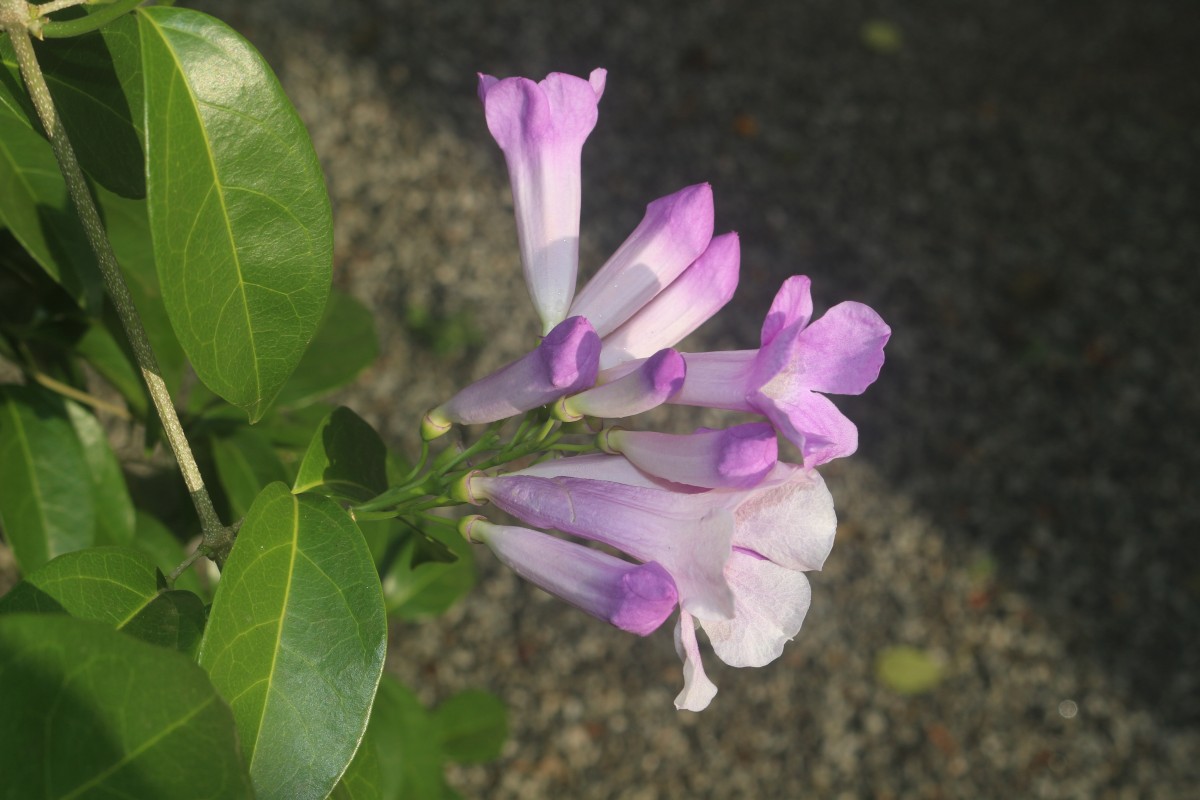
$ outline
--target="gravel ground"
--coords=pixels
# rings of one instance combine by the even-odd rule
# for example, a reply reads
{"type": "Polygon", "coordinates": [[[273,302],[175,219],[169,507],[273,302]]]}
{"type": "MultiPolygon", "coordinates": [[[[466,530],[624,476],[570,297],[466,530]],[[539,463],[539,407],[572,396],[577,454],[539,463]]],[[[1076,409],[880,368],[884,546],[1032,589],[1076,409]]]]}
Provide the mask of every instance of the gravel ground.
{"type": "Polygon", "coordinates": [[[690,343],[694,348],[751,347],[774,288],[790,273],[811,275],[819,308],[850,298],[872,304],[895,329],[882,377],[866,396],[838,401],[861,427],[860,453],[825,470],[841,514],[838,542],[824,572],[813,576],[814,604],[801,634],[777,663],[755,671],[705,664],[721,691],[708,711],[694,716],[671,707],[681,677],[668,630],[639,641],[581,615],[517,580],[481,552],[481,587],[450,614],[425,624],[395,626],[390,667],[432,703],[468,686],[496,691],[511,708],[512,735],[500,762],[452,770],[451,781],[467,797],[928,797],[1165,798],[1194,796],[1200,783],[1200,563],[1194,543],[1200,510],[1183,485],[1199,469],[1200,389],[1194,304],[1200,296],[1200,71],[1194,55],[1200,20],[1191,2],[1126,3],[1102,0],[935,2],[495,2],[388,0],[342,2],[197,2],[241,29],[265,52],[310,128],[336,203],[337,282],[376,310],[384,355],[346,399],[401,446],[411,445],[419,412],[528,347],[536,330],[521,278],[506,176],[474,95],[474,72],[530,75],[609,68],[599,124],[584,153],[583,264],[593,270],[637,222],[647,201],[695,181],[713,183],[719,229],[741,232],[744,274],[737,301],[690,343]],[[925,694],[901,696],[875,677],[878,654],[898,644],[920,648],[941,665],[945,677],[925,694]],[[414,306],[446,319],[470,318],[479,340],[445,355],[419,343],[405,317],[414,306]]]}

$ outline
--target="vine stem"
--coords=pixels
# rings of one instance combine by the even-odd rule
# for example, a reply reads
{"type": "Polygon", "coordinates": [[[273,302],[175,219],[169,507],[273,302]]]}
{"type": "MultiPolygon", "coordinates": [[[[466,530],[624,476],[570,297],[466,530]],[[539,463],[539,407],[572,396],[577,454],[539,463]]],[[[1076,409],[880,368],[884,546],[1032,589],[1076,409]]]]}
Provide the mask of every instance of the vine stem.
{"type": "Polygon", "coordinates": [[[203,535],[202,547],[212,553],[219,566],[233,544],[233,529],[223,525],[215,510],[161,374],[157,361],[101,221],[99,213],[57,112],[35,54],[28,30],[30,6],[23,0],[0,0],[0,25],[9,35],[22,77],[53,150],[76,210],[101,269],[106,290],[119,316],[179,467],[201,523],[203,535]]]}

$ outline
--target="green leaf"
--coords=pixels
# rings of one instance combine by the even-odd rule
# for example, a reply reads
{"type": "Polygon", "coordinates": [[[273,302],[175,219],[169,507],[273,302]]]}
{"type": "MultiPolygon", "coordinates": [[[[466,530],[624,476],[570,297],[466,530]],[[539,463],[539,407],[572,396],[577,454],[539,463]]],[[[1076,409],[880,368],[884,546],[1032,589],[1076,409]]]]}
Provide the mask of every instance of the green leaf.
{"type": "Polygon", "coordinates": [[[133,415],[144,420],[150,409],[150,398],[130,356],[102,321],[94,321],[76,344],[76,352],[83,358],[110,384],[121,393],[133,415]]]}
{"type": "Polygon", "coordinates": [[[168,590],[158,595],[143,609],[120,629],[133,637],[152,644],[180,651],[192,658],[197,654],[205,626],[206,613],[203,601],[193,592],[180,590],[168,590]]]}
{"type": "MultiPolygon", "coordinates": [[[[157,567],[164,575],[168,575],[185,560],[187,553],[178,539],[165,525],[152,515],[139,509],[136,513],[134,546],[149,556],[157,567]]],[[[202,597],[210,597],[210,591],[202,585],[194,569],[189,569],[177,578],[175,584],[176,588],[193,592],[202,597]]]]}
{"type": "MultiPolygon", "coordinates": [[[[11,77],[5,69],[0,72],[0,91],[0,188],[0,225],[5,226],[44,270],[62,286],[81,307],[97,309],[101,306],[103,292],[99,268],[88,244],[84,230],[76,215],[50,145],[33,126],[28,117],[21,110],[22,104],[10,85],[11,77]]],[[[7,45],[7,39],[0,39],[0,44],[7,45]]]]}
{"type": "Polygon", "coordinates": [[[943,677],[943,671],[939,663],[932,658],[928,652],[914,647],[901,645],[889,647],[880,652],[876,660],[876,676],[882,683],[897,693],[908,695],[920,694],[932,689],[940,683],[943,677]]]}
{"type": "Polygon", "coordinates": [[[463,763],[483,762],[493,760],[499,756],[507,735],[507,713],[503,702],[495,696],[483,690],[468,690],[453,696],[440,705],[434,713],[433,719],[444,754],[450,760],[463,763]]]}
{"type": "Polygon", "coordinates": [[[284,467],[275,451],[261,432],[240,424],[228,435],[212,438],[211,443],[212,452],[221,486],[228,500],[233,517],[239,519],[246,515],[261,490],[270,483],[286,480],[287,476],[284,467]]]}
{"type": "Polygon", "coordinates": [[[0,609],[6,612],[58,610],[76,617],[103,623],[116,628],[121,628],[147,606],[158,595],[161,588],[160,575],[150,558],[139,551],[118,547],[97,547],[62,555],[33,571],[0,603],[0,609]]]}
{"type": "MultiPolygon", "coordinates": [[[[178,395],[185,364],[184,353],[169,320],[158,280],[146,200],[124,198],[98,187],[95,193],[108,235],[156,357],[163,379],[172,395],[178,395]]],[[[124,332],[110,325],[113,335],[124,343],[124,332]]]]}
{"type": "Polygon", "coordinates": [[[334,800],[382,800],[383,780],[372,724],[368,722],[368,727],[361,743],[352,761],[331,795],[334,800]]]}
{"type": "Polygon", "coordinates": [[[146,644],[95,623],[66,616],[13,614],[0,617],[0,748],[0,769],[6,798],[75,797],[171,798],[177,800],[250,797],[246,768],[239,755],[232,715],[200,668],[184,655],[146,644]]]}
{"type": "Polygon", "coordinates": [[[311,495],[292,495],[283,484],[271,484],[260,494],[241,528],[216,593],[198,660],[232,707],[255,788],[261,799],[323,797],[333,790],[363,736],[386,651],[386,622],[378,579],[361,533],[341,508],[327,498],[311,495]]]}
{"type": "Polygon", "coordinates": [[[56,556],[88,547],[94,543],[96,526],[92,492],[92,476],[81,446],[63,403],[57,395],[36,387],[0,386],[0,525],[22,570],[28,574],[56,556]]]}
{"type": "MultiPolygon", "coordinates": [[[[139,44],[136,20],[129,14],[100,31],[61,41],[34,43],[35,51],[61,121],[83,170],[103,186],[123,196],[140,197],[145,195],[144,159],[141,145],[142,97],[139,44]]],[[[5,42],[0,52],[11,75],[16,76],[17,70],[10,43],[5,42]]]]}
{"type": "Polygon", "coordinates": [[[307,404],[349,383],[378,357],[378,343],[373,319],[370,312],[354,298],[336,290],[331,292],[322,322],[299,365],[277,397],[276,403],[280,406],[307,404]]]}
{"type": "Polygon", "coordinates": [[[385,445],[372,427],[349,408],[339,407],[330,414],[318,428],[300,465],[292,492],[297,493],[309,491],[344,500],[362,502],[382,493],[387,487],[386,463],[387,453],[385,445]]]}
{"type": "Polygon", "coordinates": [[[370,739],[375,742],[382,779],[382,797],[386,800],[404,800],[408,798],[436,799],[454,796],[444,779],[444,758],[432,717],[412,692],[389,675],[384,675],[380,683],[370,724],[370,739]]]}
{"type": "Polygon", "coordinates": [[[247,412],[252,422],[261,418],[298,363],[320,320],[329,290],[332,260],[331,211],[320,168],[308,135],[268,66],[250,44],[222,23],[197,11],[149,6],[138,10],[146,91],[147,188],[151,227],[163,295],[175,332],[201,380],[216,393],[247,412]]]}
{"type": "Polygon", "coordinates": [[[64,405],[81,446],[91,479],[96,517],[96,542],[103,544],[127,545],[132,543],[134,536],[135,512],[120,464],[110,446],[103,427],[92,413],[73,401],[64,401],[64,405]]]}
{"type": "Polygon", "coordinates": [[[473,587],[475,580],[474,560],[470,545],[453,528],[428,525],[421,535],[410,536],[401,547],[394,562],[388,566],[383,579],[383,586],[389,615],[404,619],[419,619],[443,613],[473,587]],[[447,563],[438,550],[434,550],[425,543],[424,537],[428,537],[448,548],[458,559],[447,563]]]}

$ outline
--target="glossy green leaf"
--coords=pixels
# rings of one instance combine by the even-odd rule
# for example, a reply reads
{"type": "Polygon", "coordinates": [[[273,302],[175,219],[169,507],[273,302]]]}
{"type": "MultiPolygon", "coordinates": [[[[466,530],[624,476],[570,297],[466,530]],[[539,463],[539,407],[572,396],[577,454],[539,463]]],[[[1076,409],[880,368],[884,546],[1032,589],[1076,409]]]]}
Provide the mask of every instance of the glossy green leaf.
{"type": "Polygon", "coordinates": [[[0,224],[7,228],[43,269],[62,286],[80,306],[91,309],[100,308],[103,293],[100,273],[81,224],[76,216],[50,145],[32,125],[11,85],[11,75],[5,70],[0,70],[0,76],[9,79],[0,82],[0,188],[0,224]]]}
{"type": "MultiPolygon", "coordinates": [[[[172,395],[178,395],[185,364],[184,353],[169,320],[158,279],[146,201],[121,197],[98,187],[95,193],[108,235],[156,357],[163,379],[172,395]]],[[[125,335],[115,327],[109,326],[115,337],[125,335]]]]}
{"type": "Polygon", "coordinates": [[[468,690],[453,696],[441,704],[434,712],[433,719],[441,747],[447,759],[462,763],[469,763],[491,761],[499,756],[507,735],[507,711],[502,701],[494,695],[482,690],[468,690]]]}
{"type": "Polygon", "coordinates": [[[382,779],[382,797],[386,800],[401,800],[416,798],[435,800],[454,796],[444,778],[444,759],[432,717],[414,694],[390,675],[384,675],[379,687],[372,716],[370,738],[375,742],[382,779]]]}
{"type": "Polygon", "coordinates": [[[287,480],[287,475],[283,465],[271,445],[259,430],[240,425],[226,435],[213,438],[211,442],[212,453],[220,482],[230,506],[233,517],[239,519],[246,515],[261,490],[270,483],[287,480]]]}
{"type": "Polygon", "coordinates": [[[307,404],[349,383],[378,357],[378,342],[372,315],[363,305],[350,296],[335,290],[331,294],[320,326],[297,368],[278,395],[276,404],[282,406],[307,404]]]}
{"type": "Polygon", "coordinates": [[[94,415],[80,405],[68,400],[64,405],[81,446],[91,479],[96,518],[96,542],[102,544],[127,545],[133,542],[134,535],[135,510],[120,465],[110,446],[103,427],[94,415]]]}
{"type": "Polygon", "coordinates": [[[410,536],[402,545],[394,561],[388,566],[382,581],[389,615],[405,619],[419,619],[443,613],[473,587],[475,580],[474,560],[470,545],[451,527],[430,525],[423,531],[424,535],[445,546],[458,558],[452,562],[446,562],[438,551],[432,551],[421,535],[410,536]]]}
{"type": "Polygon", "coordinates": [[[0,787],[7,798],[77,797],[202,799],[250,797],[246,768],[239,753],[232,716],[203,671],[185,655],[143,643],[96,623],[63,615],[0,615],[0,749],[0,787]]]}
{"type": "Polygon", "coordinates": [[[378,579],[361,533],[343,510],[332,501],[315,495],[292,495],[283,484],[271,484],[260,494],[243,524],[219,583],[198,660],[232,706],[256,791],[261,799],[323,797],[333,790],[352,757],[364,732],[386,652],[386,622],[378,579]]]}
{"type": "Polygon", "coordinates": [[[382,493],[387,487],[386,462],[387,454],[386,447],[375,430],[350,409],[340,406],[330,414],[317,429],[301,462],[293,488],[294,493],[313,492],[344,500],[362,502],[382,493]]]}
{"type": "Polygon", "coordinates": [[[918,694],[931,690],[942,681],[943,671],[939,663],[926,651],[910,646],[901,645],[886,648],[879,653],[876,660],[876,676],[887,687],[900,694],[918,694]]]}
{"type": "Polygon", "coordinates": [[[92,546],[96,528],[91,472],[63,402],[57,395],[36,387],[0,386],[0,526],[22,570],[28,574],[56,556],[92,546]]]}
{"type": "Polygon", "coordinates": [[[253,422],[261,418],[298,363],[322,317],[331,279],[332,227],[330,207],[320,168],[307,133],[271,71],[251,45],[222,23],[197,11],[149,6],[138,10],[146,88],[147,191],[150,221],[163,297],[175,332],[201,380],[222,397],[245,410],[253,422]]]}
{"type": "Polygon", "coordinates": [[[97,547],[62,555],[33,571],[4,600],[3,611],[24,611],[47,610],[41,606],[26,605],[31,602],[42,603],[48,597],[65,613],[120,628],[132,619],[156,597],[164,586],[160,574],[149,557],[139,551],[121,547],[97,547]],[[23,597],[30,590],[37,590],[38,596],[27,601],[23,597]]]}

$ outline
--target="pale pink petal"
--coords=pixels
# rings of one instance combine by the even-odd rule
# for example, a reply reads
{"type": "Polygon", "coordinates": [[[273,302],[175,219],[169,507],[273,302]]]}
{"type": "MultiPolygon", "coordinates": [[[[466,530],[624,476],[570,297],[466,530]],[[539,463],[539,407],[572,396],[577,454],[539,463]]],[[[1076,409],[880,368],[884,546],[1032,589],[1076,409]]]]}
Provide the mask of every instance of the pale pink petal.
{"type": "Polygon", "coordinates": [[[791,327],[804,328],[811,316],[813,307],[811,297],[811,280],[806,276],[793,276],[784,281],[775,298],[765,318],[761,331],[761,343],[764,348],[783,330],[791,327]]]}
{"type": "Polygon", "coordinates": [[[810,389],[821,392],[856,395],[862,393],[878,376],[884,360],[884,347],[890,336],[890,329],[876,312],[867,306],[856,302],[843,302],[831,308],[799,334],[796,351],[804,383],[810,389]]]}
{"type": "Polygon", "coordinates": [[[606,369],[624,361],[646,357],[663,347],[672,347],[710,318],[729,302],[737,287],[740,262],[740,247],[736,232],[713,238],[704,253],[674,281],[616,330],[604,338],[601,354],[601,369],[606,369]]]}
{"type": "Polygon", "coordinates": [[[708,707],[718,690],[705,673],[696,637],[694,619],[686,612],[682,611],[675,627],[674,635],[676,650],[683,663],[684,687],[675,699],[674,704],[677,709],[698,712],[708,707]]]}
{"type": "Polygon", "coordinates": [[[740,499],[734,507],[735,530],[734,546],[754,551],[784,567],[795,570],[820,570],[834,543],[837,521],[832,497],[820,475],[814,470],[808,470],[789,464],[780,463],[766,480],[752,491],[736,493],[740,499]]]}
{"type": "Polygon", "coordinates": [[[776,398],[761,392],[751,399],[757,410],[767,416],[781,434],[802,450],[805,468],[812,468],[836,458],[850,455],[857,449],[858,435],[856,426],[825,396],[809,391],[800,391],[793,395],[776,398]]]}
{"type": "Polygon", "coordinates": [[[731,620],[714,620],[698,617],[718,657],[727,664],[736,667],[761,667],[778,658],[786,645],[799,631],[810,605],[811,589],[803,572],[788,569],[754,555],[735,550],[726,566],[726,577],[735,593],[735,614],[731,620]]]}
{"type": "Polygon", "coordinates": [[[569,314],[587,316],[601,337],[605,337],[631,317],[652,298],[674,281],[708,246],[713,230],[713,199],[709,184],[698,184],[651,202],[641,223],[575,298],[569,314]]]}
{"type": "MultiPolygon", "coordinates": [[[[550,459],[524,468],[510,474],[534,477],[571,477],[611,482],[651,489],[661,489],[684,494],[699,494],[708,491],[698,487],[674,483],[648,474],[638,469],[623,456],[604,454],[592,454],[566,458],[550,459]]],[[[735,504],[727,503],[716,503],[731,510],[735,504]]]]}

